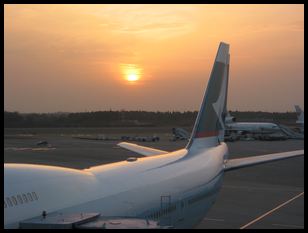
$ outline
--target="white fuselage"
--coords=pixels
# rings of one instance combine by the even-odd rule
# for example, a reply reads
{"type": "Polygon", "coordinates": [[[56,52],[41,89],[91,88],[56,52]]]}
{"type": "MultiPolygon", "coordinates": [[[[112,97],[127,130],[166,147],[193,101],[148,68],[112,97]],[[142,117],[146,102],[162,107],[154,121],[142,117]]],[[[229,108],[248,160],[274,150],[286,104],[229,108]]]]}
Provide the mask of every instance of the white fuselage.
{"type": "Polygon", "coordinates": [[[239,131],[256,133],[269,132],[276,132],[280,130],[279,126],[278,125],[273,123],[259,122],[236,122],[234,123],[230,123],[226,124],[226,129],[230,130],[234,130],[239,131]]]}
{"type": "Polygon", "coordinates": [[[7,206],[4,207],[4,222],[5,228],[18,228],[20,221],[41,215],[44,210],[48,213],[57,212],[67,213],[90,212],[97,212],[104,216],[121,216],[147,218],[157,220],[163,225],[169,225],[182,228],[191,227],[199,222],[204,216],[209,208],[214,202],[222,181],[224,161],[228,153],[225,142],[215,147],[194,152],[194,156],[184,157],[189,152],[185,149],[163,155],[143,158],[133,162],[126,161],[99,166],[84,170],[78,170],[48,166],[20,164],[4,164],[4,199],[7,206]],[[19,203],[17,196],[35,192],[37,198],[27,202],[19,203]],[[168,196],[170,201],[168,207],[173,206],[168,211],[161,208],[165,203],[161,203],[161,196],[168,196]],[[17,203],[9,206],[7,198],[16,197],[17,203]]]}

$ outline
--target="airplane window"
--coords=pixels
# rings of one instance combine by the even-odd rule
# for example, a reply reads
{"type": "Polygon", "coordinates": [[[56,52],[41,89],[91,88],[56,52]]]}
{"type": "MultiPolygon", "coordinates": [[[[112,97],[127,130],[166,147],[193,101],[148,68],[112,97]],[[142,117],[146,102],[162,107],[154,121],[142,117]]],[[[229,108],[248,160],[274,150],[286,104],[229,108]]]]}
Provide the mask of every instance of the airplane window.
{"type": "Polygon", "coordinates": [[[23,204],[23,201],[21,196],[19,195],[17,195],[17,198],[20,204],[23,204]]]}
{"type": "Polygon", "coordinates": [[[23,196],[23,199],[26,204],[28,201],[27,197],[24,193],[22,196],[23,196]]]}
{"type": "Polygon", "coordinates": [[[11,198],[6,198],[6,200],[8,204],[9,207],[12,207],[13,205],[10,199],[11,198]]]}
{"type": "Polygon", "coordinates": [[[4,208],[7,208],[7,205],[5,201],[4,202],[4,208]]]}
{"type": "Polygon", "coordinates": [[[35,200],[38,200],[37,194],[34,192],[32,192],[32,194],[35,200]]]}
{"type": "Polygon", "coordinates": [[[32,203],[33,199],[30,193],[27,193],[28,198],[32,203]]]}
{"type": "Polygon", "coordinates": [[[15,205],[19,204],[17,203],[17,199],[13,196],[11,197],[14,205],[15,205]]]}

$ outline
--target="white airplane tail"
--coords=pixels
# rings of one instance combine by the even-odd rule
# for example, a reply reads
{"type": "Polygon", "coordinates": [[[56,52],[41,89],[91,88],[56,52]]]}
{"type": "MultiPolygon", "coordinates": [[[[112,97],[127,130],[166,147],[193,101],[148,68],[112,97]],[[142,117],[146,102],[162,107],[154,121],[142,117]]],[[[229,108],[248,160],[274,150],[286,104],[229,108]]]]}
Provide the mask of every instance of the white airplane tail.
{"type": "Polygon", "coordinates": [[[297,123],[303,123],[304,121],[304,113],[301,108],[297,105],[295,105],[295,108],[297,115],[298,118],[297,123]]]}
{"type": "Polygon", "coordinates": [[[226,109],[228,84],[229,66],[230,57],[229,50],[229,45],[225,43],[221,42],[219,46],[218,50],[204,97],[193,129],[190,140],[186,148],[190,150],[194,148],[198,148],[202,149],[216,146],[220,144],[220,141],[223,141],[224,136],[224,132],[225,124],[224,126],[225,117],[227,113],[226,109]]]}
{"type": "Polygon", "coordinates": [[[295,109],[298,115],[300,115],[302,111],[300,107],[297,105],[295,105],[295,109]]]}

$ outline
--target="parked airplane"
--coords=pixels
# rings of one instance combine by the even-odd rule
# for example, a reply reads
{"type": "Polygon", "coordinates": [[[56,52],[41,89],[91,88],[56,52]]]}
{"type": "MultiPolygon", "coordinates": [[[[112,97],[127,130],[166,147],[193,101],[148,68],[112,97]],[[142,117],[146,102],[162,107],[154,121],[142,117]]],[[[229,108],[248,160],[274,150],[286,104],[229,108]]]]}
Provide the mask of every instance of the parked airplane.
{"type": "Polygon", "coordinates": [[[232,123],[226,124],[226,129],[239,132],[248,133],[271,133],[278,132],[280,131],[280,127],[276,124],[275,123],[261,122],[236,122],[232,123]]]}
{"type": "Polygon", "coordinates": [[[285,125],[265,122],[236,122],[228,112],[228,119],[225,120],[226,129],[225,134],[225,140],[234,141],[244,136],[244,137],[248,135],[248,139],[271,140],[276,140],[297,139],[304,139],[303,134],[304,130],[303,126],[299,129],[301,133],[298,133],[286,126],[285,125]]]}
{"type": "Polygon", "coordinates": [[[274,134],[281,133],[281,131],[280,126],[274,123],[264,122],[236,122],[236,118],[234,118],[228,111],[228,115],[226,116],[225,123],[226,130],[228,135],[232,133],[236,133],[238,135],[244,135],[248,134],[251,135],[274,134]]]}
{"type": "MultiPolygon", "coordinates": [[[[305,150],[301,150],[235,159],[228,159],[228,149],[226,144],[220,140],[224,132],[224,121],[229,65],[229,45],[225,43],[220,43],[210,78],[189,142],[185,148],[172,152],[164,151],[128,143],[120,143],[119,145],[148,157],[131,159],[126,161],[93,167],[83,170],[79,170],[49,166],[22,164],[4,164],[4,228],[18,228],[20,223],[32,223],[32,228],[39,224],[49,228],[51,224],[65,224],[64,218],[68,214],[74,214],[75,218],[82,218],[93,213],[99,213],[103,216],[119,216],[125,218],[131,217],[141,219],[149,224],[149,220],[154,220],[159,222],[161,226],[171,226],[175,228],[190,228],[201,221],[215,201],[222,184],[224,173],[236,169],[287,158],[303,155],[305,150]],[[57,212],[61,218],[57,223],[52,216],[57,212]]],[[[112,222],[113,227],[117,226],[118,222],[112,222]]],[[[96,227],[107,228],[105,224],[96,227]]]]}

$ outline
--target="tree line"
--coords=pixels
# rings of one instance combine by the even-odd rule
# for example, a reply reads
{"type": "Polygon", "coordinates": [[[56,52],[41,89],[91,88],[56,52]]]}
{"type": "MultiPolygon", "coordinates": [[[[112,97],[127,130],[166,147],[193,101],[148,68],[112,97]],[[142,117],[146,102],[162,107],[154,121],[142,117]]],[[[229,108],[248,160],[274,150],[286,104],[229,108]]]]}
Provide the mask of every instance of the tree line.
{"type": "MultiPolygon", "coordinates": [[[[198,111],[187,111],[183,112],[173,111],[163,112],[133,111],[101,111],[89,112],[67,113],[24,113],[4,111],[4,128],[15,128],[64,127],[119,127],[124,126],[128,127],[145,126],[162,126],[185,127],[190,127],[194,124],[198,111]]],[[[240,120],[251,121],[255,120],[262,121],[272,121],[276,122],[285,121],[296,121],[296,113],[294,112],[277,113],[261,112],[260,111],[256,112],[248,111],[244,112],[234,111],[230,111],[231,115],[235,117],[239,122],[240,120]]]]}

